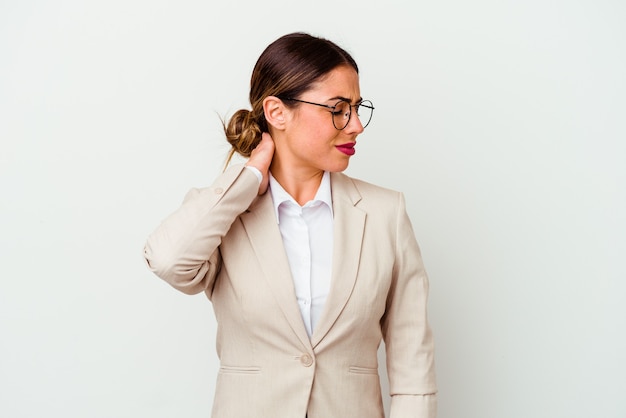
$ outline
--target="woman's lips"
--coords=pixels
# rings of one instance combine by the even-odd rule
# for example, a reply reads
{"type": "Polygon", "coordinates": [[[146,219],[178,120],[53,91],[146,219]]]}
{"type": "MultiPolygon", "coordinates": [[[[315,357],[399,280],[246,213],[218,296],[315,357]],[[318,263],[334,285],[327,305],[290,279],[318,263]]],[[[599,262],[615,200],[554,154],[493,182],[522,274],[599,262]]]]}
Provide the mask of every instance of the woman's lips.
{"type": "Polygon", "coordinates": [[[355,154],[356,151],[354,147],[355,143],[353,142],[351,143],[347,143],[339,145],[336,146],[337,149],[343,153],[350,156],[355,154]]]}

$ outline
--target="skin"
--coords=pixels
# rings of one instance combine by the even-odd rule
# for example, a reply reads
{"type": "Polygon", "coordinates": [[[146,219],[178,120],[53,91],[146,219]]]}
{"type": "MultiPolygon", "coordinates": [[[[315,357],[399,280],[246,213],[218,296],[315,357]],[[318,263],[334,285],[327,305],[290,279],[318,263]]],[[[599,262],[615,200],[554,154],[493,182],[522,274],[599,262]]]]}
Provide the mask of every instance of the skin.
{"type": "MultiPolygon", "coordinates": [[[[263,133],[261,142],[253,151],[247,164],[257,168],[264,175],[258,194],[266,193],[268,186],[268,175],[269,171],[287,192],[301,205],[313,199],[319,187],[324,171],[337,172],[343,171],[348,167],[350,156],[340,151],[336,146],[348,143],[356,143],[357,136],[364,131],[358,118],[353,115],[345,130],[334,129],[329,109],[304,103],[290,109],[278,98],[269,95],[263,102],[265,115],[268,122],[270,133],[263,133]]],[[[361,99],[358,75],[352,67],[340,66],[330,72],[298,99],[334,106],[337,101],[336,97],[348,98],[353,105],[361,99]]]]}

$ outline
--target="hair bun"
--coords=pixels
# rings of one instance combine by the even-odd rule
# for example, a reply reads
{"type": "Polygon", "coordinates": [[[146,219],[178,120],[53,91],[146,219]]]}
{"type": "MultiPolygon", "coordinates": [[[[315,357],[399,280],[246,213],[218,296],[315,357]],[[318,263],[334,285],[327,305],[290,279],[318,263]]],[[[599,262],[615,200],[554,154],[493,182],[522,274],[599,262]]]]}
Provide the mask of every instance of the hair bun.
{"type": "Polygon", "coordinates": [[[227,141],[231,144],[232,148],[229,158],[236,152],[245,157],[250,157],[251,153],[261,141],[262,133],[261,128],[249,110],[244,109],[240,109],[233,115],[228,123],[224,125],[224,129],[227,141]]]}

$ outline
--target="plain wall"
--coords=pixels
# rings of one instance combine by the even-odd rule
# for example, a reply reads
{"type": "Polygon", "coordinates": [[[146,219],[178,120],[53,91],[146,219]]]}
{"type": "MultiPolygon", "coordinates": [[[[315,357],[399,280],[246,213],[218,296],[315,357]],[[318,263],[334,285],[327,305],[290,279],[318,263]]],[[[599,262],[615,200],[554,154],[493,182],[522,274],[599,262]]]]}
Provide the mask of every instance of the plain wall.
{"type": "Polygon", "coordinates": [[[10,418],[209,417],[218,362],[214,351],[215,319],[205,295],[190,297],[177,292],[146,270],[141,255],[144,239],[178,205],[189,188],[208,185],[220,171],[227,152],[219,118],[246,106],[250,72],[262,49],[281,34],[303,30],[332,39],[351,52],[361,67],[361,91],[376,107],[373,121],[361,138],[347,174],[405,192],[409,211],[431,280],[430,319],[436,336],[440,418],[624,418],[626,414],[626,207],[626,5],[618,0],[385,2],[185,1],[164,0],[56,1],[0,1],[0,416],[10,418]]]}

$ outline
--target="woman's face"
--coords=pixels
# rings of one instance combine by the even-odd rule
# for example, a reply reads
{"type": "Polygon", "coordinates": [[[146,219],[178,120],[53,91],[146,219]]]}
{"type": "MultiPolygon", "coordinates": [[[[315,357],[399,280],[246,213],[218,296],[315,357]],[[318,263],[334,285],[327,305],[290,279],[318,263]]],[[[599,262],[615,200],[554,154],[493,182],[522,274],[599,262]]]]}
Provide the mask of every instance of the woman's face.
{"type": "MultiPolygon", "coordinates": [[[[354,146],[358,135],[363,131],[363,127],[356,115],[356,110],[352,107],[352,115],[348,124],[343,130],[338,130],[334,127],[332,119],[332,110],[324,107],[299,102],[296,107],[287,111],[287,122],[285,130],[285,140],[276,143],[276,153],[284,166],[300,170],[340,172],[346,169],[350,158],[355,152],[354,146]]],[[[361,100],[358,74],[354,69],[348,66],[340,66],[332,71],[309,90],[303,94],[298,99],[310,102],[333,106],[342,98],[353,105],[361,100]]]]}

